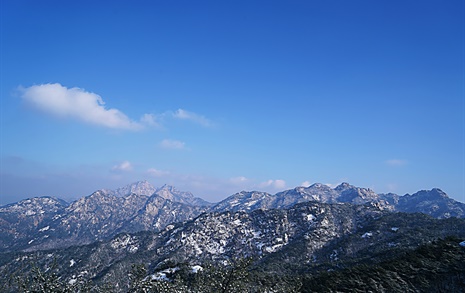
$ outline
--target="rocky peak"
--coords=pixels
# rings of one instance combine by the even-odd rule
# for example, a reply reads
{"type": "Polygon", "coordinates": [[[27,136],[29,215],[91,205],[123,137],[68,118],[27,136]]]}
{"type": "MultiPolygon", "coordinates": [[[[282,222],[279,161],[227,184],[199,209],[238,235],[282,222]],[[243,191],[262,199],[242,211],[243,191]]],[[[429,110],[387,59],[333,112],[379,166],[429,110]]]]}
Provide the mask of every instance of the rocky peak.
{"type": "Polygon", "coordinates": [[[434,193],[436,193],[443,198],[449,198],[449,197],[445,192],[438,188],[433,188],[432,191],[434,193]]]}
{"type": "Polygon", "coordinates": [[[340,192],[351,188],[353,188],[355,187],[346,182],[344,182],[342,183],[333,189],[340,192]]]}
{"type": "Polygon", "coordinates": [[[52,197],[46,196],[38,197],[26,199],[16,203],[14,203],[0,207],[0,212],[11,212],[9,211],[22,212],[27,210],[36,209],[40,209],[54,212],[58,210],[67,206],[68,204],[63,200],[52,197]]]}
{"type": "Polygon", "coordinates": [[[97,205],[106,203],[110,203],[115,201],[119,198],[112,193],[105,190],[98,190],[85,197],[83,197],[73,202],[68,206],[68,210],[71,210],[75,208],[75,207],[92,204],[93,205],[97,205]]]}
{"type": "Polygon", "coordinates": [[[323,189],[325,190],[331,188],[328,185],[320,183],[315,183],[306,188],[309,189],[323,189]]]}
{"type": "Polygon", "coordinates": [[[465,204],[456,201],[450,198],[441,190],[437,188],[430,190],[423,190],[413,194],[412,195],[408,194],[399,198],[399,202],[396,208],[400,211],[407,212],[420,212],[432,215],[434,217],[438,218],[461,217],[465,217],[465,204]]]}
{"type": "Polygon", "coordinates": [[[194,197],[192,193],[188,192],[183,192],[178,190],[173,186],[165,184],[161,187],[156,189],[155,193],[160,196],[166,198],[164,199],[174,200],[175,196],[180,196],[186,198],[192,198],[194,197]]]}
{"type": "Polygon", "coordinates": [[[294,195],[296,202],[313,201],[328,202],[332,202],[335,197],[336,193],[328,186],[324,184],[319,183],[315,183],[308,187],[298,187],[292,190],[285,191],[276,195],[279,196],[290,196],[294,195]]]}
{"type": "Polygon", "coordinates": [[[144,181],[140,181],[129,184],[123,187],[121,187],[113,191],[113,193],[117,196],[122,197],[126,196],[130,194],[145,195],[149,196],[153,194],[156,190],[156,188],[146,180],[142,180],[144,181]]]}
{"type": "Polygon", "coordinates": [[[338,186],[334,189],[339,195],[337,201],[341,202],[345,202],[357,204],[364,204],[370,202],[379,202],[380,198],[374,191],[368,188],[364,188],[356,187],[344,182],[338,186]]]}
{"type": "Polygon", "coordinates": [[[429,192],[431,197],[440,199],[444,199],[449,198],[448,196],[445,192],[438,188],[434,188],[429,192]]]}
{"type": "Polygon", "coordinates": [[[447,199],[449,198],[447,194],[440,189],[438,188],[434,188],[431,190],[422,190],[415,193],[411,195],[407,194],[403,197],[407,198],[409,198],[412,200],[440,200],[447,199]]]}
{"type": "Polygon", "coordinates": [[[171,201],[196,206],[207,206],[211,204],[207,202],[200,198],[196,197],[190,192],[186,192],[177,190],[174,186],[164,184],[162,187],[160,187],[153,193],[165,199],[167,199],[171,201]]]}

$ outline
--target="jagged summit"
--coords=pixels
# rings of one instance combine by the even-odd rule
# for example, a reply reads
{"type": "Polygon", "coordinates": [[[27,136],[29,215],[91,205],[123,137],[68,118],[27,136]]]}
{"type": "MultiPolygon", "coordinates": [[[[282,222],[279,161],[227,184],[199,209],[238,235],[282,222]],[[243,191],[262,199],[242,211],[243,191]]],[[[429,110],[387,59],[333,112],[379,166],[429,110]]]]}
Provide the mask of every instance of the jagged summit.
{"type": "Polygon", "coordinates": [[[326,184],[319,183],[315,183],[306,188],[318,188],[322,189],[320,188],[324,189],[331,188],[326,184]]]}
{"type": "Polygon", "coordinates": [[[138,181],[119,188],[113,191],[113,192],[116,196],[123,197],[125,196],[133,193],[139,195],[145,195],[149,196],[153,194],[156,190],[156,188],[146,180],[142,180],[144,181],[138,181]]]}
{"type": "Polygon", "coordinates": [[[356,186],[353,186],[346,182],[342,182],[342,183],[335,187],[334,189],[337,191],[342,191],[350,188],[354,188],[356,186]]]}
{"type": "Polygon", "coordinates": [[[156,189],[158,190],[156,191],[162,190],[177,191],[179,190],[175,189],[177,188],[173,186],[168,184],[165,184],[160,187],[156,189]]]}
{"type": "Polygon", "coordinates": [[[178,190],[173,186],[165,184],[159,188],[156,189],[155,193],[160,196],[166,199],[168,199],[174,201],[184,200],[194,198],[193,194],[189,192],[183,192],[178,190]]]}
{"type": "Polygon", "coordinates": [[[26,199],[0,207],[0,213],[7,213],[12,212],[28,216],[36,214],[40,216],[49,211],[55,212],[60,209],[69,206],[67,202],[61,199],[49,196],[42,196],[40,197],[30,198],[26,199]]]}
{"type": "Polygon", "coordinates": [[[346,182],[344,182],[334,188],[322,183],[315,183],[307,187],[300,186],[295,188],[279,192],[273,195],[262,192],[252,191],[250,192],[244,191],[234,194],[213,206],[212,210],[217,211],[239,211],[237,210],[249,211],[257,209],[274,209],[287,208],[299,203],[314,201],[324,203],[345,203],[359,205],[367,205],[374,206],[381,210],[393,211],[410,212],[420,211],[438,218],[461,217],[465,217],[465,204],[456,201],[450,198],[441,190],[437,188],[429,190],[420,191],[412,195],[401,196],[394,194],[378,194],[369,188],[356,187],[346,182]]]}
{"type": "Polygon", "coordinates": [[[205,212],[233,212],[237,211],[252,212],[256,210],[277,210],[290,208],[298,204],[313,203],[343,205],[355,205],[362,209],[373,208],[384,212],[388,211],[424,213],[436,218],[465,217],[465,205],[450,198],[441,189],[423,190],[411,195],[400,196],[395,194],[376,194],[372,189],[356,187],[344,182],[335,188],[319,183],[306,187],[298,187],[273,194],[257,191],[244,191],[236,193],[216,204],[211,204],[187,192],[177,190],[174,186],[166,185],[156,188],[147,181],[139,181],[120,188],[114,191],[100,190],[70,203],[47,197],[29,199],[5,206],[0,207],[0,252],[12,249],[44,249],[89,243],[96,240],[102,240],[122,232],[135,232],[144,230],[161,231],[170,223],[186,221],[205,212]]]}
{"type": "Polygon", "coordinates": [[[423,190],[411,195],[409,194],[399,197],[398,203],[396,207],[399,211],[410,212],[418,212],[425,213],[438,218],[461,217],[465,217],[465,204],[458,202],[451,198],[439,188],[434,188],[431,190],[423,190]]]}
{"type": "Polygon", "coordinates": [[[415,193],[411,195],[407,194],[406,196],[416,197],[420,197],[433,199],[438,198],[449,198],[449,197],[445,192],[438,188],[434,188],[431,190],[422,190],[415,193]]]}
{"type": "Polygon", "coordinates": [[[196,197],[190,192],[185,192],[177,190],[174,186],[168,185],[166,184],[155,190],[154,194],[155,194],[169,200],[195,206],[207,206],[211,205],[210,203],[200,198],[196,197]]]}
{"type": "Polygon", "coordinates": [[[168,199],[172,200],[171,195],[175,195],[174,194],[178,195],[182,195],[182,197],[190,198],[194,198],[194,195],[190,192],[184,192],[179,190],[174,186],[166,184],[165,184],[160,187],[156,188],[155,192],[153,193],[156,193],[161,196],[166,193],[168,197],[165,198],[168,199]]]}
{"type": "Polygon", "coordinates": [[[175,187],[171,185],[165,184],[157,188],[146,180],[138,181],[119,188],[109,192],[118,197],[125,197],[132,194],[149,196],[156,195],[168,200],[181,203],[197,206],[206,206],[210,205],[210,203],[200,198],[196,197],[190,192],[180,191],[175,187]]]}

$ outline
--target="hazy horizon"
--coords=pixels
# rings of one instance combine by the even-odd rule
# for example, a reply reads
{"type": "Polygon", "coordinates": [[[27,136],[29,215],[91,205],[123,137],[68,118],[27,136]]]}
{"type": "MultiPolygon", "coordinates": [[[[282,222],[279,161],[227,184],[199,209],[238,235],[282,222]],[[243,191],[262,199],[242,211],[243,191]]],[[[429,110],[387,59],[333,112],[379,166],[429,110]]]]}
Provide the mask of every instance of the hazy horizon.
{"type": "MultiPolygon", "coordinates": [[[[266,192],[258,189],[242,190],[237,190],[233,193],[227,194],[222,197],[218,196],[213,197],[213,199],[194,193],[189,190],[185,190],[176,186],[168,184],[155,185],[148,180],[144,179],[119,186],[115,186],[107,188],[102,187],[94,189],[93,191],[86,194],[78,194],[67,196],[61,196],[42,194],[44,195],[21,198],[15,198],[9,202],[0,202],[0,206],[2,206],[14,203],[31,198],[36,197],[54,197],[59,199],[64,200],[69,203],[91,195],[95,192],[102,190],[109,190],[116,191],[116,189],[128,186],[129,185],[141,182],[147,182],[152,185],[155,189],[161,188],[166,185],[174,187],[177,190],[181,192],[191,192],[194,196],[208,201],[212,203],[217,203],[235,194],[243,191],[248,192],[266,192]]],[[[309,182],[303,182],[303,184],[293,187],[288,187],[284,189],[271,193],[276,194],[283,191],[290,190],[300,187],[309,187],[315,184],[323,184],[333,189],[339,185],[343,183],[351,183],[349,182],[340,182],[339,184],[335,184],[316,182],[311,183],[309,182]]],[[[404,194],[399,194],[397,195],[404,196],[408,194],[412,195],[417,192],[421,191],[426,189],[424,189],[413,192],[404,194]]],[[[354,187],[366,188],[370,189],[372,188],[360,186],[356,186],[354,187]]],[[[372,190],[378,194],[382,194],[382,192],[377,192],[376,190],[372,190]]],[[[457,200],[460,202],[465,203],[459,199],[457,200]]],[[[1,198],[4,199],[8,200],[8,196],[7,198],[1,198]]]]}

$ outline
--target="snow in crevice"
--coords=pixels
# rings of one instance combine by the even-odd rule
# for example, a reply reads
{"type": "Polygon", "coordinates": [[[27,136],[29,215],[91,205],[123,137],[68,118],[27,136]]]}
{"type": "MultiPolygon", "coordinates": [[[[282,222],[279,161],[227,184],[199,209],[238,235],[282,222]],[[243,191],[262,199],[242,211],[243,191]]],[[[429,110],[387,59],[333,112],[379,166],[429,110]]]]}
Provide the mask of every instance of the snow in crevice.
{"type": "Polygon", "coordinates": [[[232,223],[237,226],[241,225],[243,223],[239,220],[241,219],[238,219],[232,222],[232,223]]]}
{"type": "Polygon", "coordinates": [[[257,203],[259,201],[257,200],[252,200],[254,201],[250,201],[244,204],[247,206],[250,207],[257,203]]]}
{"type": "Polygon", "coordinates": [[[316,217],[312,214],[310,214],[302,213],[302,215],[304,219],[305,220],[310,222],[314,220],[316,217]]]}
{"type": "Polygon", "coordinates": [[[147,277],[150,278],[151,280],[164,281],[172,281],[168,278],[167,274],[172,274],[179,270],[178,266],[174,268],[169,268],[164,270],[160,272],[158,272],[147,277]]]}
{"type": "Polygon", "coordinates": [[[45,226],[47,227],[44,227],[40,229],[39,228],[39,232],[43,232],[49,230],[50,228],[50,226],[45,226]]]}
{"type": "Polygon", "coordinates": [[[36,212],[31,210],[27,210],[25,213],[26,216],[31,216],[36,214],[36,212]]]}
{"type": "Polygon", "coordinates": [[[200,265],[196,265],[192,267],[191,272],[194,273],[198,273],[199,271],[203,271],[203,267],[200,266],[200,265]]]}
{"type": "Polygon", "coordinates": [[[367,232],[365,233],[360,237],[365,238],[370,238],[374,235],[373,234],[372,232],[367,232]]]}
{"type": "Polygon", "coordinates": [[[123,235],[113,240],[112,240],[111,244],[110,244],[112,248],[116,250],[122,249],[126,249],[131,253],[135,253],[139,249],[136,237],[128,235],[123,235]]]}

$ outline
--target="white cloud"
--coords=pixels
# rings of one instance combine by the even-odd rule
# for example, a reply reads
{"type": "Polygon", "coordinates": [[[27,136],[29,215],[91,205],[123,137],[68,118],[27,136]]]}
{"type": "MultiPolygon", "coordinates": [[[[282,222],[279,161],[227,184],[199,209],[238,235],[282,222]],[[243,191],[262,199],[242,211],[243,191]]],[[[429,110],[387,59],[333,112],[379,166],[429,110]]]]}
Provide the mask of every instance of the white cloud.
{"type": "Polygon", "coordinates": [[[141,117],[140,121],[142,124],[153,127],[162,128],[162,126],[160,122],[159,121],[158,122],[159,118],[157,115],[153,114],[145,114],[141,117]]]}
{"type": "MultiPolygon", "coordinates": [[[[341,184],[344,181],[342,181],[338,183],[321,183],[331,188],[334,188],[341,184]]],[[[313,183],[307,180],[303,182],[299,185],[303,187],[308,187],[312,185],[313,183]]]]}
{"type": "Polygon", "coordinates": [[[114,108],[107,109],[103,100],[100,96],[94,93],[88,92],[83,89],[75,87],[73,88],[68,88],[58,83],[53,84],[48,84],[36,85],[25,88],[20,88],[22,99],[33,106],[42,111],[49,114],[60,117],[71,118],[91,124],[117,129],[137,130],[142,128],[141,124],[130,119],[122,112],[114,108]]]}
{"type": "Polygon", "coordinates": [[[271,180],[270,178],[270,180],[263,182],[259,184],[259,187],[264,188],[270,187],[276,189],[283,189],[286,187],[286,183],[285,181],[280,179],[275,180],[271,180]]]}
{"type": "Polygon", "coordinates": [[[234,177],[229,179],[230,182],[236,185],[238,185],[243,184],[249,181],[249,179],[243,176],[238,176],[240,177],[234,177]]]}
{"type": "Polygon", "coordinates": [[[311,182],[309,181],[305,181],[301,183],[300,186],[305,187],[309,187],[311,184],[311,182]]]}
{"type": "Polygon", "coordinates": [[[131,163],[128,161],[123,161],[122,163],[117,165],[113,166],[112,170],[115,171],[123,171],[127,172],[128,171],[132,171],[133,167],[131,163]]]}
{"type": "Polygon", "coordinates": [[[160,142],[159,146],[165,149],[175,149],[180,150],[185,149],[185,143],[181,141],[168,139],[164,139],[164,140],[160,142]]]}
{"type": "Polygon", "coordinates": [[[398,167],[406,165],[408,162],[406,160],[396,159],[388,159],[390,160],[386,160],[385,163],[389,166],[394,167],[398,167]]]}
{"type": "Polygon", "coordinates": [[[174,118],[184,120],[189,120],[206,127],[210,127],[214,125],[213,124],[210,120],[203,116],[198,114],[181,109],[178,109],[173,115],[174,118]]]}
{"type": "Polygon", "coordinates": [[[43,112],[54,116],[73,119],[90,124],[101,126],[114,129],[135,130],[140,130],[146,127],[150,127],[163,128],[162,121],[168,117],[183,120],[188,120],[206,127],[212,127],[214,124],[210,120],[203,116],[196,113],[180,109],[174,112],[168,111],[161,114],[145,114],[137,121],[131,119],[120,110],[113,108],[106,108],[102,97],[96,94],[77,87],[68,88],[58,83],[50,83],[19,88],[21,98],[30,105],[43,112]]]}
{"type": "Polygon", "coordinates": [[[331,188],[334,188],[338,186],[342,183],[342,181],[338,183],[325,183],[323,184],[331,188]]]}
{"type": "Polygon", "coordinates": [[[275,180],[273,186],[274,184],[274,187],[278,189],[282,189],[286,187],[286,182],[283,180],[277,179],[279,180],[275,180]]]}
{"type": "Polygon", "coordinates": [[[157,177],[162,177],[170,174],[170,172],[168,171],[160,170],[153,168],[151,168],[147,170],[147,172],[150,176],[157,177]]]}

